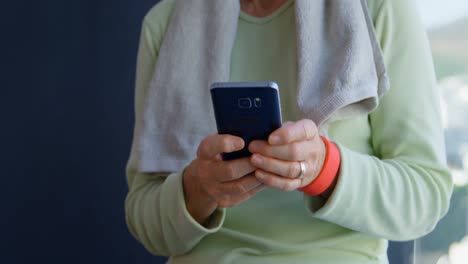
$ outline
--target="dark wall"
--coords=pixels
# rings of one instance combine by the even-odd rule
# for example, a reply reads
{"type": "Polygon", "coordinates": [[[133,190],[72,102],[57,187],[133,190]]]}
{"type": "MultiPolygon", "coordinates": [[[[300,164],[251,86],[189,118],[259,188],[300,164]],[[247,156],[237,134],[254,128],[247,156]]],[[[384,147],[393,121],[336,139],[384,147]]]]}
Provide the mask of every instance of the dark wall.
{"type": "Polygon", "coordinates": [[[157,0],[124,1],[116,0],[37,1],[9,3],[2,11],[1,22],[5,27],[2,38],[1,117],[1,156],[2,196],[0,254],[0,263],[164,263],[164,259],[151,256],[127,231],[124,214],[124,200],[127,189],[124,169],[130,148],[133,125],[133,88],[136,53],[142,17],[157,0]]]}

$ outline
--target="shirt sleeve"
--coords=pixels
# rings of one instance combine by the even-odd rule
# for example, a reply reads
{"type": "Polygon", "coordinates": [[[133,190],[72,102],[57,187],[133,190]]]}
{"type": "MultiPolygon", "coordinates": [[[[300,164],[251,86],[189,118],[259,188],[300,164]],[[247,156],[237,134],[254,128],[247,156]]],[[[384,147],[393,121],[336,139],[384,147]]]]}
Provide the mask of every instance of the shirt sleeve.
{"type": "Polygon", "coordinates": [[[429,233],[447,212],[453,186],[451,176],[446,164],[445,150],[439,105],[439,99],[430,49],[424,27],[417,13],[415,0],[384,0],[375,9],[374,23],[381,45],[390,79],[391,89],[382,99],[377,110],[369,115],[369,121],[372,132],[371,142],[375,155],[367,155],[356,152],[338,144],[342,158],[338,181],[332,196],[321,207],[311,198],[305,197],[306,206],[314,217],[340,225],[344,227],[391,240],[411,240],[429,233]]]}
{"type": "Polygon", "coordinates": [[[225,210],[217,209],[210,219],[207,225],[203,226],[194,220],[186,209],[182,178],[182,172],[172,173],[142,173],[137,170],[138,158],[138,136],[141,125],[144,102],[154,70],[160,45],[171,9],[171,1],[162,1],[153,8],[145,18],[142,27],[137,62],[135,97],[135,123],[132,147],[126,171],[129,190],[125,202],[125,211],[127,225],[132,235],[143,244],[148,251],[156,255],[170,256],[181,255],[191,250],[206,235],[216,232],[221,228],[225,215],[225,210]]]}

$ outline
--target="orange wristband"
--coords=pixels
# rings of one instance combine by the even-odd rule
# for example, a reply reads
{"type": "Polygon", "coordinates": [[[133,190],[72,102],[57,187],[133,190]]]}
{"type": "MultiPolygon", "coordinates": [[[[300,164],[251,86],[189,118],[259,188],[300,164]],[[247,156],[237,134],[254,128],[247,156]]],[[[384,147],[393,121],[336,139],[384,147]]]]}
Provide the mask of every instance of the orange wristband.
{"type": "Polygon", "coordinates": [[[321,194],[327,190],[330,186],[334,180],[337,175],[340,165],[341,160],[341,156],[338,147],[333,143],[327,140],[325,137],[321,136],[326,148],[326,154],[322,169],[318,176],[308,185],[301,188],[299,190],[311,196],[317,196],[321,194]]]}

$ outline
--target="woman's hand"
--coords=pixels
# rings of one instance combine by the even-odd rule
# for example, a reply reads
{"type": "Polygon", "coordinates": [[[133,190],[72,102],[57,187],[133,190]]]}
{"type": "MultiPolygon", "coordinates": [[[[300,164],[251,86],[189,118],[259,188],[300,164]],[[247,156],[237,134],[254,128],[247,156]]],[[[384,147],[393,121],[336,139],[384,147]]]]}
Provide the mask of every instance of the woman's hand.
{"type": "Polygon", "coordinates": [[[249,151],[253,153],[251,160],[252,164],[257,168],[255,175],[258,180],[271,187],[286,191],[292,191],[310,184],[318,175],[321,171],[326,153],[326,149],[324,144],[318,133],[318,129],[313,121],[306,119],[295,122],[287,122],[280,128],[270,134],[268,141],[253,141],[249,146],[249,151]],[[299,179],[301,172],[301,161],[305,164],[306,172],[303,178],[299,179]]]}
{"type": "Polygon", "coordinates": [[[188,166],[183,175],[183,181],[186,207],[188,211],[197,222],[204,224],[217,207],[228,208],[239,204],[250,198],[265,187],[257,178],[253,173],[255,169],[250,162],[249,158],[245,158],[229,161],[222,161],[221,154],[241,150],[245,144],[241,138],[230,135],[212,135],[205,138],[200,144],[197,151],[197,158],[188,166]]]}

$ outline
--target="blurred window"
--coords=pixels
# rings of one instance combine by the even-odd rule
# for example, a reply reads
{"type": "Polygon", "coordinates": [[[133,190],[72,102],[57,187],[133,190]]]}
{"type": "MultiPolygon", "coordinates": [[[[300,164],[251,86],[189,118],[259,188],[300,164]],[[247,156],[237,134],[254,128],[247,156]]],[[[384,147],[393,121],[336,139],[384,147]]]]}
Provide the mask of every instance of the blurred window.
{"type": "Polygon", "coordinates": [[[416,264],[468,264],[468,258],[468,0],[419,0],[420,11],[427,29],[432,49],[434,62],[442,99],[442,106],[447,156],[454,180],[455,186],[450,209],[446,217],[442,219],[434,231],[430,234],[420,239],[415,242],[414,259],[416,264]]]}

